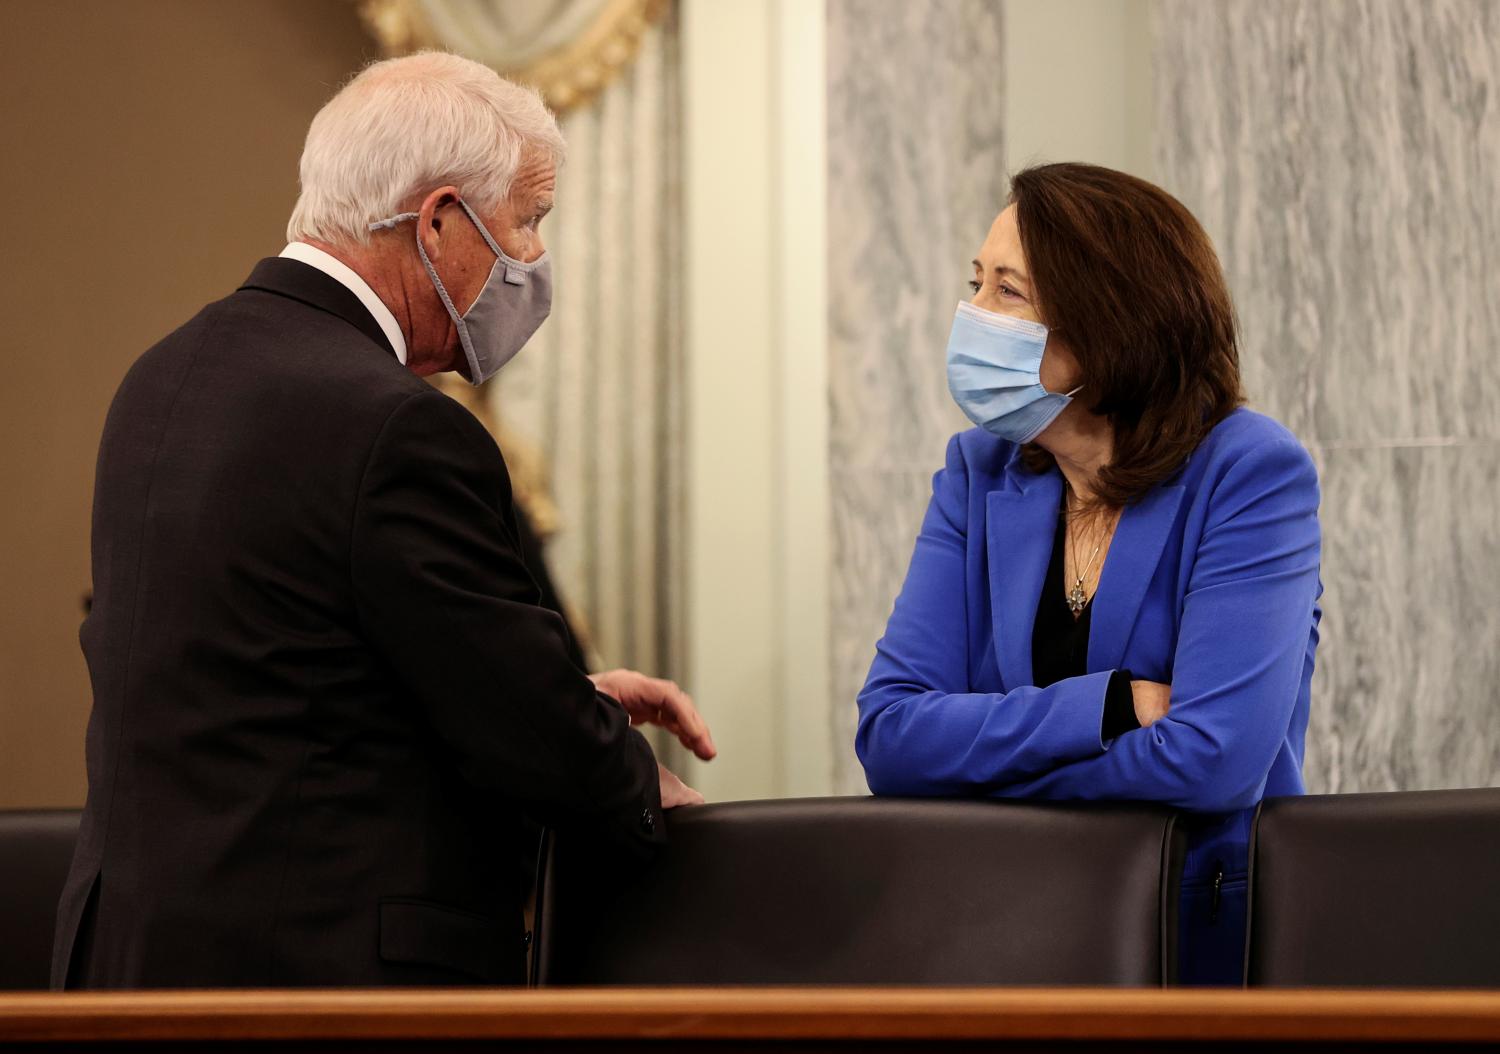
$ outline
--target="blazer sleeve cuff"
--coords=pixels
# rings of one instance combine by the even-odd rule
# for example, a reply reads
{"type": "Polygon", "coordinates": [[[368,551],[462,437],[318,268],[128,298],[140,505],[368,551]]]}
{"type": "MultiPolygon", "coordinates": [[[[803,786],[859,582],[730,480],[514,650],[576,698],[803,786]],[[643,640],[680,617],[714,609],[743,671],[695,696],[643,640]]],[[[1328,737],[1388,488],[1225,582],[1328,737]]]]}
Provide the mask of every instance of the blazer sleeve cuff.
{"type": "Polygon", "coordinates": [[[1054,696],[1049,723],[1056,722],[1051,729],[1049,754],[1058,763],[1065,763],[1097,756],[1109,747],[1102,733],[1107,699],[1113,670],[1064,679],[1051,687],[1059,694],[1054,696]]]}
{"type": "Polygon", "coordinates": [[[1112,673],[1107,688],[1101,730],[1101,738],[1105,743],[1141,726],[1136,715],[1131,687],[1132,673],[1128,670],[1117,670],[1112,673]]]}
{"type": "MultiPolygon", "coordinates": [[[[650,744],[638,730],[627,726],[622,747],[629,759],[626,765],[638,774],[633,792],[617,799],[612,824],[615,839],[641,859],[649,859],[667,840],[665,812],[661,804],[657,762],[650,744]]],[[[598,692],[600,704],[624,712],[617,701],[603,692],[598,692]]]]}

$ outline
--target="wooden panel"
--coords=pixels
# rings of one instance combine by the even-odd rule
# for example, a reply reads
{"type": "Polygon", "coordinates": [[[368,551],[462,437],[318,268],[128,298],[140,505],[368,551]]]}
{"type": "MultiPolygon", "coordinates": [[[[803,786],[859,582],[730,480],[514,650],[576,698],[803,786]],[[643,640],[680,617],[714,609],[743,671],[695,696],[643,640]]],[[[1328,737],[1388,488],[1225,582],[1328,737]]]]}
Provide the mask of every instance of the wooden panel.
{"type": "Polygon", "coordinates": [[[853,1041],[1028,1040],[1038,1046],[1057,1041],[1108,1043],[1317,1041],[1323,1043],[1446,1041],[1500,1043],[1500,992],[1414,992],[929,989],[594,989],[590,990],[278,991],[0,994],[0,1042],[76,1044],[176,1040],[204,1043],[272,1040],[333,1044],[358,1041],[538,1041],[627,1041],[694,1040],[700,1045],[803,1041],[804,1046],[853,1041]]]}

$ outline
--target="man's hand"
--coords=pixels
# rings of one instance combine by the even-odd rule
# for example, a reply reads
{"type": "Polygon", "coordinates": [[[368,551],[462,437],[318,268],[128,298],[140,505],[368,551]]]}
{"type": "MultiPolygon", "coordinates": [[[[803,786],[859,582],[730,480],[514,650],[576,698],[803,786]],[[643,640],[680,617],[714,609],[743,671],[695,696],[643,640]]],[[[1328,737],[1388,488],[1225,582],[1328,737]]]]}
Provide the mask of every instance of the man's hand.
{"type": "Polygon", "coordinates": [[[685,785],[680,778],[658,762],[660,800],[664,810],[686,805],[700,805],[706,801],[700,793],[685,785]]]}
{"type": "MultiPolygon", "coordinates": [[[[680,742],[702,760],[712,760],[717,752],[708,727],[697,711],[690,697],[673,682],[649,677],[631,670],[619,669],[589,676],[597,688],[618,701],[630,716],[632,725],[647,723],[661,726],[674,734],[680,742]]],[[[663,795],[665,800],[667,776],[690,794],[697,794],[684,787],[678,779],[663,769],[663,795]]]]}
{"type": "Polygon", "coordinates": [[[1132,680],[1131,685],[1134,707],[1137,719],[1142,728],[1148,727],[1169,713],[1171,688],[1170,684],[1140,680],[1132,680]]]}

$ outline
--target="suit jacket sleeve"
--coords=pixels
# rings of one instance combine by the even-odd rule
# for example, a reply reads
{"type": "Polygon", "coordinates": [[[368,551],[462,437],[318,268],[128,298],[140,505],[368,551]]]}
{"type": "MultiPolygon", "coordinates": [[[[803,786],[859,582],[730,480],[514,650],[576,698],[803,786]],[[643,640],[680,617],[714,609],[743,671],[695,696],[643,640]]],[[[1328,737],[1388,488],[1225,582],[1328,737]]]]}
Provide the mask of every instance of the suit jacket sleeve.
{"type": "Polygon", "coordinates": [[[649,746],[617,704],[602,694],[570,659],[567,631],[558,615],[538,606],[538,592],[518,550],[507,471],[494,442],[468,411],[434,389],[409,396],[388,418],[368,457],[350,537],[353,584],[362,630],[421,706],[469,784],[516,800],[547,822],[600,824],[629,843],[652,842],[664,838],[655,762],[649,746]]]}
{"type": "Polygon", "coordinates": [[[968,472],[957,436],[949,444],[946,467],[934,477],[933,493],[905,581],[858,702],[856,748],[872,791],[878,794],[935,796],[982,792],[1098,754],[1106,748],[1100,732],[1111,671],[1061,680],[1045,688],[1019,686],[1005,693],[977,693],[969,690],[966,546],[968,472]]]}
{"type": "Polygon", "coordinates": [[[1107,752],[1000,790],[1002,796],[1056,799],[1127,799],[1157,801],[1193,811],[1228,812],[1251,806],[1261,798],[1273,760],[1287,735],[1311,643],[1309,631],[1319,590],[1320,533],[1316,516],[1319,497],[1315,469],[1305,449],[1289,438],[1259,444],[1228,464],[1215,481],[1208,515],[1189,578],[1174,656],[1169,714],[1149,727],[1128,732],[1112,741],[1107,752]]]}

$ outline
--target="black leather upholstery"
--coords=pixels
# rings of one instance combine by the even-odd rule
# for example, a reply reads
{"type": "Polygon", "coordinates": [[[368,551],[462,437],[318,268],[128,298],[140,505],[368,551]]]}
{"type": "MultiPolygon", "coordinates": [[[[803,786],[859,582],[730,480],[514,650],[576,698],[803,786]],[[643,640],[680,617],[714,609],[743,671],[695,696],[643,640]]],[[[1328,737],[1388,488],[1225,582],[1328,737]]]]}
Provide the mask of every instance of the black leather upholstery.
{"type": "Polygon", "coordinates": [[[1500,789],[1470,790],[1316,796],[1265,800],[1258,813],[1251,848],[1251,895],[1246,979],[1253,986],[1500,986],[1500,789]]]}
{"type": "Polygon", "coordinates": [[[968,801],[832,798],[711,805],[669,813],[669,844],[652,866],[624,881],[598,867],[584,848],[587,839],[549,836],[539,883],[534,978],[539,984],[1036,984],[1158,985],[1175,979],[1175,916],[1184,840],[1168,810],[1136,805],[1053,805],[968,801]]]}
{"type": "Polygon", "coordinates": [[[30,810],[22,811],[0,811],[0,990],[48,988],[53,934],[58,902],[77,837],[81,814],[76,810],[30,810]]]}

